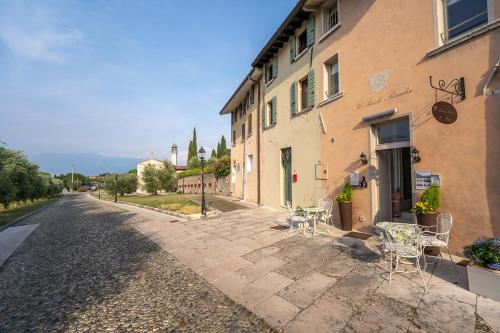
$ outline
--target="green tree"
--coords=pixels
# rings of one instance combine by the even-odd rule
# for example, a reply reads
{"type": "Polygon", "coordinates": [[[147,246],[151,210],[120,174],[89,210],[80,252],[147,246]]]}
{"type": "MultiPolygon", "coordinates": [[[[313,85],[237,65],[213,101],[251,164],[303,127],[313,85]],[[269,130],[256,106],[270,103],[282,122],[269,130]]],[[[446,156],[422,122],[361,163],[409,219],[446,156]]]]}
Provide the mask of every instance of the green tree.
{"type": "Polygon", "coordinates": [[[194,169],[199,168],[201,164],[199,158],[196,156],[194,156],[188,161],[187,166],[188,169],[194,169]]]}
{"type": "Polygon", "coordinates": [[[215,150],[216,149],[212,149],[211,155],[211,159],[217,158],[217,154],[215,150]]]}
{"type": "Polygon", "coordinates": [[[105,185],[105,189],[107,193],[115,197],[115,202],[116,200],[116,196],[119,192],[119,183],[118,178],[119,180],[119,175],[117,174],[110,174],[104,178],[105,185]]]}
{"type": "Polygon", "coordinates": [[[220,142],[218,142],[217,147],[216,157],[218,158],[222,157],[222,154],[220,142]]]}
{"type": "Polygon", "coordinates": [[[223,178],[229,175],[230,173],[230,157],[228,156],[223,156],[223,157],[217,160],[213,165],[214,173],[217,179],[218,178],[223,178]]]}
{"type": "Polygon", "coordinates": [[[129,194],[133,193],[137,191],[137,178],[135,174],[130,173],[127,173],[119,175],[118,180],[118,189],[117,189],[120,196],[124,196],[125,194],[129,194]]]}
{"type": "Polygon", "coordinates": [[[146,192],[153,195],[157,195],[158,193],[161,189],[160,174],[161,170],[153,165],[149,164],[144,168],[144,170],[142,176],[143,188],[146,192]]]}
{"type": "Polygon", "coordinates": [[[222,135],[220,143],[221,147],[221,156],[219,158],[223,156],[227,155],[227,147],[226,140],[224,136],[225,135],[222,135]]]}
{"type": "Polygon", "coordinates": [[[177,188],[177,183],[176,172],[175,168],[172,163],[168,161],[164,161],[163,166],[160,170],[159,176],[160,186],[161,189],[167,192],[175,192],[177,188]]]}
{"type": "Polygon", "coordinates": [[[192,139],[189,144],[188,153],[188,161],[197,156],[197,150],[198,152],[197,143],[197,139],[196,128],[194,127],[193,131],[193,135],[192,139]]]}

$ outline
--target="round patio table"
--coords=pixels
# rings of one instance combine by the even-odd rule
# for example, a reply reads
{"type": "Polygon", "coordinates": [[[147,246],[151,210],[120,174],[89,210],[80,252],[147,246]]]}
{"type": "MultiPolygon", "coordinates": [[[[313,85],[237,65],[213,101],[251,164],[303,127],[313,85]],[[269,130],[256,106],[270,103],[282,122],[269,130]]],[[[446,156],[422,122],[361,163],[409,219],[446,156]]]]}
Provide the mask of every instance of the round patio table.
{"type": "Polygon", "coordinates": [[[317,231],[317,222],[319,215],[324,213],[327,210],[325,208],[317,207],[312,207],[310,208],[305,208],[304,210],[308,212],[312,217],[313,223],[312,237],[314,237],[316,233],[326,233],[324,232],[317,231]]]}

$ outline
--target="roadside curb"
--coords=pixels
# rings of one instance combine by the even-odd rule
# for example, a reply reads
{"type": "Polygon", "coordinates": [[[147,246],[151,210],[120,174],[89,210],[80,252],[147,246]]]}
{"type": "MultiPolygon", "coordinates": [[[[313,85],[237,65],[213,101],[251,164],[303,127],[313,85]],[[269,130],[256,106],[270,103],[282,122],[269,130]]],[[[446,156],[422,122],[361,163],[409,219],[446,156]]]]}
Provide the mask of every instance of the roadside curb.
{"type": "Polygon", "coordinates": [[[39,208],[20,217],[19,217],[3,226],[0,227],[0,231],[2,231],[9,227],[15,226],[18,223],[36,214],[37,214],[53,205],[58,202],[61,198],[59,198],[53,202],[49,204],[39,208]]]}
{"type": "MultiPolygon", "coordinates": [[[[118,200],[116,203],[118,203],[126,205],[134,206],[154,211],[165,214],[166,215],[172,216],[184,219],[188,221],[199,220],[203,219],[206,217],[201,217],[201,214],[187,215],[182,214],[161,209],[142,205],[118,200]]],[[[101,199],[99,199],[91,195],[88,195],[92,198],[98,201],[101,201],[111,203],[115,203],[114,201],[108,201],[101,199]]],[[[217,214],[216,212],[212,213],[208,212],[206,218],[216,216],[217,214]]]]}

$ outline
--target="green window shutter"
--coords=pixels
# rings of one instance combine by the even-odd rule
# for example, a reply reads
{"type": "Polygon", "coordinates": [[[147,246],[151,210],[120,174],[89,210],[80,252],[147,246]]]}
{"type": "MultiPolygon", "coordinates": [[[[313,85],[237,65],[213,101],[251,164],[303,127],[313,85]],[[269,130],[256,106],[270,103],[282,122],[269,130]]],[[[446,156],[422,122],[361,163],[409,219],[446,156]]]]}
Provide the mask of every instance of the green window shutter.
{"type": "Polygon", "coordinates": [[[276,78],[278,74],[278,60],[276,55],[272,60],[272,78],[276,78]]]}
{"type": "Polygon", "coordinates": [[[289,45],[290,49],[290,63],[291,63],[295,60],[296,56],[296,39],[295,35],[292,35],[290,39],[289,45]]]}
{"type": "Polygon", "coordinates": [[[262,128],[265,129],[266,127],[266,108],[265,103],[262,109],[262,128]]]}
{"type": "Polygon", "coordinates": [[[276,96],[272,98],[272,109],[273,117],[272,115],[273,120],[273,124],[276,124],[277,120],[277,100],[276,96]]]}
{"type": "Polygon", "coordinates": [[[290,89],[290,105],[291,115],[294,116],[297,111],[296,97],[296,93],[297,89],[296,90],[297,84],[297,82],[292,82],[290,89]]]}
{"type": "Polygon", "coordinates": [[[307,23],[307,45],[308,47],[314,44],[315,40],[315,16],[313,15],[311,15],[307,23]]]}
{"type": "Polygon", "coordinates": [[[308,82],[307,101],[307,105],[310,106],[314,106],[315,100],[315,91],[314,87],[315,85],[315,81],[314,70],[310,70],[308,74],[308,82]]]}

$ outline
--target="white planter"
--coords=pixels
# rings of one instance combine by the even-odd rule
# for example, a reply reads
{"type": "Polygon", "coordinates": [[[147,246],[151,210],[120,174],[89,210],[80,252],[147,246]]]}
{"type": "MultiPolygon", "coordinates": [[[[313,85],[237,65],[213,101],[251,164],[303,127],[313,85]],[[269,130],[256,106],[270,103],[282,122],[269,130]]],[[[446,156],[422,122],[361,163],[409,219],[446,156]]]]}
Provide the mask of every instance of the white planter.
{"type": "Polygon", "coordinates": [[[500,273],[482,268],[474,266],[468,265],[467,269],[469,288],[470,291],[479,295],[498,301],[500,301],[500,273]]]}

